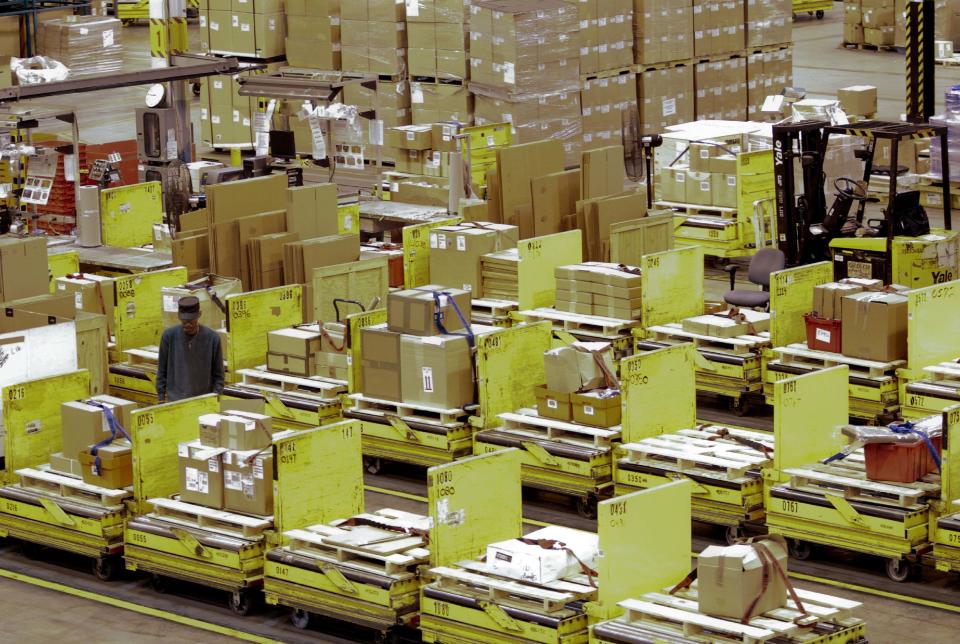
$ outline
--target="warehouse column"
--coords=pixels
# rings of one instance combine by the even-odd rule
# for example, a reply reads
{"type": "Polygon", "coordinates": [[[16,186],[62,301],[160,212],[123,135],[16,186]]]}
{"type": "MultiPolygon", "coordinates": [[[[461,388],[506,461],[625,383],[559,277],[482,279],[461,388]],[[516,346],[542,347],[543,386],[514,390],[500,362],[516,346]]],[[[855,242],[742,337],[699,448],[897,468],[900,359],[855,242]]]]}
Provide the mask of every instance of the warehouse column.
{"type": "Polygon", "coordinates": [[[910,0],[906,6],[906,110],[907,120],[914,123],[926,123],[934,113],[935,107],[934,35],[934,0],[910,0]]]}
{"type": "MultiPolygon", "coordinates": [[[[188,42],[186,12],[186,0],[150,0],[149,6],[151,54],[153,67],[173,66],[173,56],[188,51],[188,42]]],[[[185,163],[192,161],[192,137],[189,95],[186,81],[173,81],[168,84],[168,94],[170,104],[177,112],[178,158],[185,163]]]]}

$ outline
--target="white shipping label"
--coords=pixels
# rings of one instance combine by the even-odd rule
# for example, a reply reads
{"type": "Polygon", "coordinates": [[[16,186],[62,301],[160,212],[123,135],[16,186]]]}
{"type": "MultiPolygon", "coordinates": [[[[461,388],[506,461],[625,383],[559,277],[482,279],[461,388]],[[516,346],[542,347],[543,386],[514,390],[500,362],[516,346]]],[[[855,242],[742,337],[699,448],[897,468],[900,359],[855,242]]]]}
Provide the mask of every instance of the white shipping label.
{"type": "Polygon", "coordinates": [[[434,384],[432,368],[428,367],[422,367],[422,388],[424,393],[434,393],[434,384]]]}
{"type": "Polygon", "coordinates": [[[81,291],[78,291],[74,294],[75,298],[75,307],[78,311],[83,309],[83,296],[81,291]]]}
{"type": "Polygon", "coordinates": [[[828,343],[831,341],[831,331],[824,329],[816,329],[815,334],[816,340],[821,342],[828,343]]]}
{"type": "Polygon", "coordinates": [[[416,136],[415,132],[411,131],[407,131],[409,132],[406,132],[406,140],[410,142],[414,141],[416,136]]]}
{"type": "Polygon", "coordinates": [[[549,399],[546,399],[548,409],[557,409],[558,407],[558,403],[556,400],[547,398],[549,399]]]}
{"type": "Polygon", "coordinates": [[[242,486],[241,473],[234,471],[226,471],[225,474],[224,485],[225,489],[236,490],[241,490],[242,486]]]}
{"type": "Polygon", "coordinates": [[[456,249],[459,251],[466,251],[466,238],[463,236],[456,236],[456,249]]]}
{"type": "Polygon", "coordinates": [[[406,12],[408,17],[419,17],[419,4],[420,0],[406,0],[406,12]]]}
{"type": "Polygon", "coordinates": [[[105,30],[102,34],[102,47],[108,47],[113,46],[114,42],[114,33],[112,29],[108,29],[110,30],[105,30]]]}
{"type": "Polygon", "coordinates": [[[214,124],[220,124],[221,120],[219,115],[214,114],[211,118],[211,123],[214,124]]]}
{"type": "Polygon", "coordinates": [[[674,175],[677,183],[685,183],[686,176],[684,172],[679,172],[674,175]]]}
{"type": "Polygon", "coordinates": [[[89,29],[85,27],[81,27],[79,30],[79,35],[84,36],[89,34],[89,29]]]}
{"type": "Polygon", "coordinates": [[[194,490],[202,494],[209,494],[209,477],[207,473],[199,470],[197,470],[196,485],[197,489],[194,490]]]}
{"type": "Polygon", "coordinates": [[[671,116],[675,114],[677,110],[676,103],[676,99],[673,98],[669,99],[663,99],[662,106],[663,116],[671,116]]]}
{"type": "Polygon", "coordinates": [[[422,87],[418,84],[411,84],[411,102],[414,104],[420,104],[424,103],[424,95],[422,87]]]}
{"type": "Polygon", "coordinates": [[[232,110],[232,121],[235,123],[240,123],[241,118],[239,110],[232,110]]]}
{"type": "Polygon", "coordinates": [[[252,471],[254,478],[262,480],[264,477],[263,458],[257,458],[253,464],[252,471]]]}
{"type": "Polygon", "coordinates": [[[255,486],[254,481],[252,475],[242,475],[242,491],[245,497],[249,498],[253,498],[255,495],[255,486]]]}
{"type": "Polygon", "coordinates": [[[215,21],[211,21],[209,27],[212,31],[219,31],[219,23],[215,21]]]}
{"type": "Polygon", "coordinates": [[[214,473],[218,473],[220,470],[220,463],[219,459],[214,457],[208,459],[208,471],[214,473]]]}
{"type": "Polygon", "coordinates": [[[705,181],[700,183],[700,190],[704,192],[710,192],[711,190],[711,184],[709,181],[705,181]]]}
{"type": "Polygon", "coordinates": [[[732,187],[736,187],[737,183],[737,177],[734,175],[729,175],[727,178],[727,182],[728,186],[732,187]]]}
{"type": "Polygon", "coordinates": [[[429,238],[429,245],[431,249],[438,248],[438,235],[435,233],[430,233],[429,238]]]}
{"type": "Polygon", "coordinates": [[[164,312],[174,312],[174,313],[178,311],[178,298],[174,295],[163,295],[163,308],[164,312]]]}
{"type": "Polygon", "coordinates": [[[710,150],[707,148],[701,148],[699,152],[699,155],[701,159],[709,159],[710,155],[710,150]]]}
{"type": "Polygon", "coordinates": [[[513,63],[504,63],[504,71],[503,75],[505,83],[512,84],[516,83],[515,72],[515,67],[513,63]]]}
{"type": "Polygon", "coordinates": [[[447,246],[447,242],[445,234],[437,234],[437,248],[442,250],[446,250],[447,246]]]}
{"type": "Polygon", "coordinates": [[[584,414],[588,416],[593,416],[595,413],[594,408],[593,406],[585,405],[583,409],[584,414]]]}
{"type": "Polygon", "coordinates": [[[197,476],[198,472],[198,469],[187,467],[189,468],[185,468],[185,486],[187,491],[196,492],[198,488],[197,476]]]}
{"type": "Polygon", "coordinates": [[[250,24],[248,23],[241,23],[240,28],[241,32],[249,32],[251,28],[250,24]]]}
{"type": "Polygon", "coordinates": [[[180,443],[178,446],[178,456],[183,457],[189,457],[189,446],[185,443],[180,443]]]}
{"type": "Polygon", "coordinates": [[[344,233],[347,232],[353,231],[353,219],[352,215],[346,214],[343,218],[342,228],[344,233]]]}
{"type": "Polygon", "coordinates": [[[232,15],[231,18],[231,23],[234,28],[240,27],[239,26],[239,16],[237,15],[232,15]]]}
{"type": "Polygon", "coordinates": [[[316,159],[323,159],[327,158],[326,143],[323,129],[323,125],[318,114],[312,113],[308,118],[308,123],[311,131],[312,139],[312,156],[316,159]]]}

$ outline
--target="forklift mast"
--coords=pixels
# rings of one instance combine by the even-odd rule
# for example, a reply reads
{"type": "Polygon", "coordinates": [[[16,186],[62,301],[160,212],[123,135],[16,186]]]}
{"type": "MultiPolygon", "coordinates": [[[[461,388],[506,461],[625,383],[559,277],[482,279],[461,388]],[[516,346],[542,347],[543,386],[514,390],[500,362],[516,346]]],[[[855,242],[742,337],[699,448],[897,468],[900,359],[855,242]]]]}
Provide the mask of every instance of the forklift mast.
{"type": "Polygon", "coordinates": [[[817,261],[808,242],[810,226],[822,221],[826,211],[824,185],[822,130],[830,124],[825,121],[808,120],[795,123],[773,125],[774,173],[776,202],[777,246],[785,254],[787,266],[795,266],[817,261]],[[802,165],[802,193],[798,196],[795,176],[797,161],[802,165]]]}

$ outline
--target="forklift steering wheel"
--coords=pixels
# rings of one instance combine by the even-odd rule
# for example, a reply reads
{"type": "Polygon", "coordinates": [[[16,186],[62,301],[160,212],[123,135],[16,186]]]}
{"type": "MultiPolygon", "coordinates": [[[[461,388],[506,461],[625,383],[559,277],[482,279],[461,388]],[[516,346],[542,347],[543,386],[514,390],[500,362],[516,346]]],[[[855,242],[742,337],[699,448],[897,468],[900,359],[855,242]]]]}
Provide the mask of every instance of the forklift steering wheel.
{"type": "Polygon", "coordinates": [[[868,196],[864,188],[857,182],[852,179],[846,177],[836,178],[834,184],[835,188],[840,195],[851,200],[867,202],[877,202],[878,199],[868,196]]]}

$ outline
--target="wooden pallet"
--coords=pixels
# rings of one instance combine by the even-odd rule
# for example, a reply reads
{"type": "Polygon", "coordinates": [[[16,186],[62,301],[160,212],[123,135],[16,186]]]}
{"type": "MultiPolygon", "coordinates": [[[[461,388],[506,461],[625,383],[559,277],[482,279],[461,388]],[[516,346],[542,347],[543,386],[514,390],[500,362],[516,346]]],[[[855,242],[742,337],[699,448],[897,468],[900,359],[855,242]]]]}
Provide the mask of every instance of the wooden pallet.
{"type": "Polygon", "coordinates": [[[612,78],[623,75],[628,75],[633,73],[633,66],[629,66],[611,70],[597,71],[584,74],[581,74],[581,81],[589,81],[607,78],[612,78]]]}
{"type": "Polygon", "coordinates": [[[449,428],[462,426],[467,420],[468,412],[458,408],[446,409],[440,409],[422,405],[375,399],[359,394],[353,394],[348,397],[353,402],[350,411],[360,414],[380,416],[385,424],[389,417],[398,417],[404,420],[411,420],[449,428]]]}
{"type": "Polygon", "coordinates": [[[865,43],[853,43],[843,42],[841,47],[848,49],[858,49],[863,51],[888,52],[900,53],[898,47],[891,45],[879,45],[881,46],[865,43]]]}
{"type": "MultiPolygon", "coordinates": [[[[435,580],[438,587],[456,593],[497,603],[505,600],[522,601],[539,605],[539,609],[548,614],[564,610],[568,604],[582,598],[585,591],[580,593],[552,590],[542,586],[471,571],[446,567],[432,568],[429,573],[435,580]]],[[[596,593],[588,593],[587,596],[592,596],[596,593]]],[[[577,584],[588,588],[585,584],[577,584]]]]}
{"type": "Polygon", "coordinates": [[[935,64],[945,66],[960,66],[960,55],[955,55],[949,58],[935,58],[935,64]]]}
{"type": "Polygon", "coordinates": [[[669,465],[676,471],[687,472],[708,470],[714,475],[720,473],[730,480],[744,479],[749,471],[757,471],[772,464],[772,457],[736,442],[724,440],[711,441],[680,434],[665,434],[655,437],[651,437],[635,443],[624,444],[621,448],[626,454],[626,461],[634,463],[650,463],[658,466],[669,465]]]}
{"type": "Polygon", "coordinates": [[[766,447],[772,452],[774,448],[774,435],[770,432],[755,430],[749,430],[719,425],[707,424],[703,424],[694,428],[677,430],[676,434],[698,438],[717,440],[732,440],[729,438],[724,438],[723,435],[738,437],[759,443],[766,447]]]}
{"type": "Polygon", "coordinates": [[[127,364],[134,366],[157,368],[159,359],[159,347],[155,346],[147,346],[140,348],[127,350],[123,352],[127,357],[127,364]]]}
{"type": "Polygon", "coordinates": [[[540,308],[533,310],[520,311],[519,315],[524,316],[529,322],[550,321],[553,325],[555,330],[562,330],[574,334],[580,333],[596,337],[613,338],[632,334],[632,329],[641,325],[640,320],[624,320],[599,316],[591,316],[565,312],[549,308],[540,308]]]}
{"type": "Polygon", "coordinates": [[[698,334],[685,331],[680,323],[671,323],[669,324],[650,327],[646,330],[653,335],[651,339],[656,341],[677,343],[678,342],[692,342],[698,349],[707,350],[735,355],[758,353],[771,345],[770,334],[766,331],[758,333],[726,338],[698,334]]]}
{"type": "Polygon", "coordinates": [[[153,507],[152,516],[167,522],[228,534],[246,539],[258,539],[263,537],[265,532],[273,528],[273,517],[256,517],[219,510],[166,498],[155,498],[148,501],[153,507]]]}
{"type": "Polygon", "coordinates": [[[75,478],[60,474],[41,466],[40,468],[30,468],[20,469],[15,472],[19,479],[19,484],[21,488],[43,493],[52,497],[58,497],[110,509],[122,507],[125,499],[132,497],[132,492],[126,489],[117,490],[105,488],[85,483],[82,479],[75,478]]]}
{"type": "Polygon", "coordinates": [[[236,372],[242,378],[238,385],[245,388],[273,394],[294,394],[328,401],[337,399],[340,394],[346,393],[347,389],[344,381],[316,376],[312,377],[305,377],[268,372],[264,365],[253,369],[242,369],[236,372]]]}
{"type": "Polygon", "coordinates": [[[488,299],[474,299],[472,302],[472,311],[474,316],[483,316],[492,319],[508,318],[511,313],[518,310],[518,305],[517,301],[488,299]]]}
{"type": "Polygon", "coordinates": [[[709,206],[667,201],[657,201],[655,206],[674,210],[691,217],[713,217],[729,219],[738,212],[738,208],[732,207],[709,206]]]}
{"type": "Polygon", "coordinates": [[[802,366],[826,368],[841,365],[848,365],[852,374],[860,375],[867,378],[876,379],[894,375],[898,368],[906,365],[906,360],[898,360],[886,362],[880,362],[849,357],[841,354],[812,350],[807,347],[806,343],[795,343],[787,346],[774,348],[773,351],[781,355],[781,363],[786,364],[792,363],[802,366]]]}
{"type": "Polygon", "coordinates": [[[948,361],[922,368],[924,371],[931,374],[935,382],[947,382],[960,384],[960,362],[956,361],[948,361]]]}
{"type": "Polygon", "coordinates": [[[610,448],[614,442],[619,441],[621,433],[621,429],[619,425],[609,428],[599,428],[541,417],[536,415],[536,411],[531,409],[523,409],[518,413],[504,413],[499,415],[503,425],[500,430],[517,434],[527,435],[534,439],[574,444],[579,446],[588,445],[598,448],[610,448]]]}
{"type": "Polygon", "coordinates": [[[371,566],[381,569],[389,576],[409,574],[414,567],[429,564],[430,554],[427,541],[424,537],[367,525],[359,525],[344,529],[327,525],[316,525],[285,532],[284,536],[289,539],[288,550],[337,564],[353,564],[369,570],[371,566]]]}
{"type": "MultiPolygon", "coordinates": [[[[563,579],[540,583],[534,585],[548,590],[572,594],[575,599],[587,601],[595,595],[596,590],[587,584],[586,577],[576,577],[577,581],[569,579],[563,579]]],[[[515,581],[499,572],[491,569],[484,561],[467,560],[455,563],[457,567],[470,572],[483,575],[502,580],[515,581]]]]}
{"type": "Polygon", "coordinates": [[[783,472],[790,476],[789,488],[821,494],[841,494],[846,499],[906,508],[922,505],[923,499],[931,497],[939,497],[940,485],[923,482],[910,484],[898,483],[889,483],[866,480],[865,472],[861,477],[847,468],[835,466],[831,464],[788,469],[783,472]]]}
{"type": "Polygon", "coordinates": [[[773,640],[786,642],[804,641],[814,635],[810,630],[820,621],[843,627],[859,626],[862,621],[854,617],[853,612],[862,605],[857,602],[797,588],[797,593],[807,614],[802,613],[792,599],[788,599],[783,606],[753,618],[746,624],[731,619],[714,617],[700,613],[696,581],[692,587],[672,595],[665,593],[647,593],[640,599],[629,599],[618,603],[627,613],[616,620],[642,632],[659,632],[671,637],[695,637],[699,640],[753,643],[773,640]]]}

